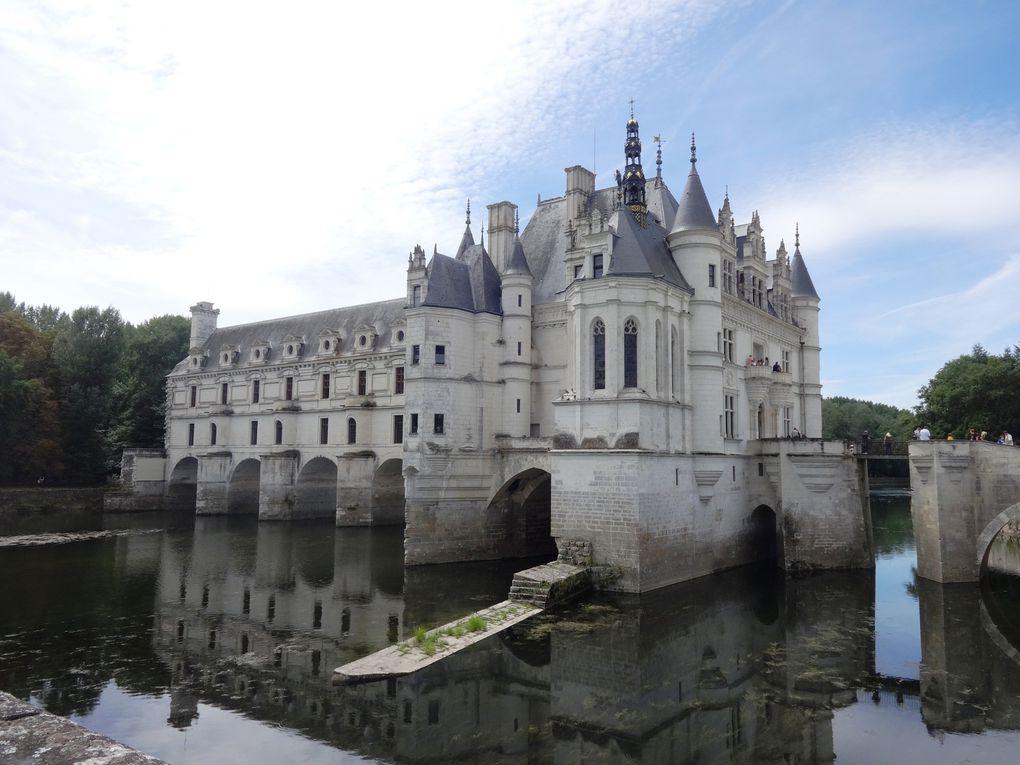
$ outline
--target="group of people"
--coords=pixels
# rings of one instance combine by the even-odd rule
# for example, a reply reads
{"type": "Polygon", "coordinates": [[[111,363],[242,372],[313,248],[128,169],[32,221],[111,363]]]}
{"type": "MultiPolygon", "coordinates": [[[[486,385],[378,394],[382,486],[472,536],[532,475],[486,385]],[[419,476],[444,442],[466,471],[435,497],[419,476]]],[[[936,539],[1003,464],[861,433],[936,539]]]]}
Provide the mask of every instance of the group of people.
{"type": "MultiPolygon", "coordinates": [[[[860,438],[860,446],[862,455],[870,453],[872,439],[868,430],[865,430],[860,438]]],[[[891,455],[893,446],[893,437],[891,433],[887,431],[882,440],[884,455],[891,455]]],[[[855,449],[855,445],[851,443],[851,454],[855,449]]]]}
{"type": "MultiPolygon", "coordinates": [[[[968,431],[968,439],[971,441],[991,441],[987,431],[978,431],[971,427],[968,431]]],[[[1000,445],[1014,446],[1013,436],[1007,430],[1003,430],[994,442],[1000,445]]]]}
{"type": "MultiPolygon", "coordinates": [[[[768,357],[755,359],[752,355],[748,355],[746,362],[746,366],[750,367],[753,366],[763,366],[767,367],[770,366],[770,361],[768,357]]],[[[783,370],[782,366],[779,361],[778,361],[771,365],[773,372],[782,372],[783,370]]]]}

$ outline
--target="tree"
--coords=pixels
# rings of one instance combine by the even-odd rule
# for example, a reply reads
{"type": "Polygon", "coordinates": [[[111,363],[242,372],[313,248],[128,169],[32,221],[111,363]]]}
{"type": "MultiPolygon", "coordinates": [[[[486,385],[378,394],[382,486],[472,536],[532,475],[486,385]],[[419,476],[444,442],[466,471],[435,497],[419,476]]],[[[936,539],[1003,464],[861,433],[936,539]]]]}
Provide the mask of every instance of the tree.
{"type": "Polygon", "coordinates": [[[913,416],[910,411],[884,404],[843,397],[824,398],[822,404],[823,437],[839,439],[859,438],[866,429],[876,443],[880,442],[886,432],[890,432],[896,441],[902,441],[909,438],[913,427],[913,416]]]}
{"type": "Polygon", "coordinates": [[[0,347],[0,451],[0,483],[24,483],[59,474],[62,467],[60,455],[60,433],[56,403],[51,392],[40,379],[27,377],[21,364],[0,347]]]}
{"type": "Polygon", "coordinates": [[[970,428],[988,432],[994,438],[1003,429],[1014,433],[1020,426],[1020,399],[1016,395],[1020,379],[1020,347],[1007,348],[1001,356],[990,354],[979,344],[970,352],[946,363],[918,393],[921,400],[918,414],[927,424],[933,435],[945,435],[952,432],[956,437],[965,437],[970,428]]]}
{"type": "Polygon", "coordinates": [[[53,346],[53,358],[58,368],[61,382],[60,413],[64,436],[65,479],[75,483],[90,483],[101,481],[108,472],[109,457],[103,435],[109,424],[114,376],[118,361],[123,350],[124,324],[118,311],[111,307],[101,311],[95,306],[76,309],[66,324],[57,330],[53,346]]]}
{"type": "Polygon", "coordinates": [[[164,441],[166,375],[187,355],[190,336],[190,321],[182,316],[166,315],[153,318],[137,327],[127,326],[125,349],[118,364],[113,389],[113,412],[111,429],[108,435],[108,446],[115,459],[126,446],[162,448],[164,441]]]}

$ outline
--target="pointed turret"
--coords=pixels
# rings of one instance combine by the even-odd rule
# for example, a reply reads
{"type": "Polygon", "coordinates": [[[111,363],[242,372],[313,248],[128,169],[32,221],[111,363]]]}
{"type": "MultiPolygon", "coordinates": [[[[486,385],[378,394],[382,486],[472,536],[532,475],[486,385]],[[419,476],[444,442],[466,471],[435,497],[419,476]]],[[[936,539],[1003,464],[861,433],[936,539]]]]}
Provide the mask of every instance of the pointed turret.
{"type": "Polygon", "coordinates": [[[796,297],[803,297],[820,300],[803,259],[799,247],[799,222],[796,228],[795,249],[791,265],[791,277],[792,295],[796,297]]]}
{"type": "Polygon", "coordinates": [[[506,275],[517,274],[530,276],[531,278],[532,274],[525,255],[523,245],[519,236],[519,218],[515,220],[515,234],[512,251],[504,273],[506,275]]]}
{"type": "Polygon", "coordinates": [[[464,253],[468,247],[475,245],[471,229],[470,210],[470,201],[468,198],[466,210],[466,227],[456,254],[456,258],[464,253]]]}
{"type": "Polygon", "coordinates": [[[717,224],[698,174],[696,164],[696,148],[694,136],[692,132],[691,153],[691,169],[686,184],[679,201],[679,206],[673,225],[672,232],[677,232],[695,229],[717,229],[717,224]]]}

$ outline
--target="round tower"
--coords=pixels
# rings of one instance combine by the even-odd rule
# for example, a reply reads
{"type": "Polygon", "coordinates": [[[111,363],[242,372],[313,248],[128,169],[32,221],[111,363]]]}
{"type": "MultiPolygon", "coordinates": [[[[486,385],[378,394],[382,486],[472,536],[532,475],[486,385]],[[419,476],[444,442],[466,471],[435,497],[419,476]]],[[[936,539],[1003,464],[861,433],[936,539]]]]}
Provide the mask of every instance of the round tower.
{"type": "Polygon", "coordinates": [[[799,223],[796,229],[795,249],[790,266],[791,304],[794,319],[805,331],[801,344],[799,368],[794,370],[795,378],[800,384],[800,427],[803,434],[810,438],[820,438],[822,431],[820,367],[819,312],[820,299],[815,289],[799,248],[799,223]]]}
{"type": "Polygon", "coordinates": [[[515,220],[515,233],[511,253],[501,279],[503,320],[502,335],[505,344],[503,362],[505,386],[503,408],[503,431],[513,436],[526,436],[530,435],[531,411],[531,371],[532,289],[533,279],[519,235],[519,222],[515,220]]]}
{"type": "Polygon", "coordinates": [[[696,147],[692,133],[691,154],[691,168],[667,242],[675,262],[695,292],[691,299],[688,333],[688,367],[690,384],[687,388],[688,402],[692,406],[691,449],[697,452],[724,452],[724,438],[739,438],[739,424],[725,413],[736,407],[727,407],[723,387],[723,356],[721,347],[722,315],[721,276],[721,234],[697,172],[696,147]]]}

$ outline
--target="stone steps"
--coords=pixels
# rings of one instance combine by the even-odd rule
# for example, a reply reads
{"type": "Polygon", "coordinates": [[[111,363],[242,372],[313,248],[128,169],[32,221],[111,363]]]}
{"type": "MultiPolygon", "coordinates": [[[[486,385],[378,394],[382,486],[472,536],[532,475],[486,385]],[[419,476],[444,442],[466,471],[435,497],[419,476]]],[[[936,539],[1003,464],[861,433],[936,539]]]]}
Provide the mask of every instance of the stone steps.
{"type": "Polygon", "coordinates": [[[510,601],[521,601],[529,603],[545,609],[548,605],[564,601],[591,588],[591,573],[589,568],[560,562],[554,562],[522,571],[515,574],[510,590],[509,597],[510,601]]]}

